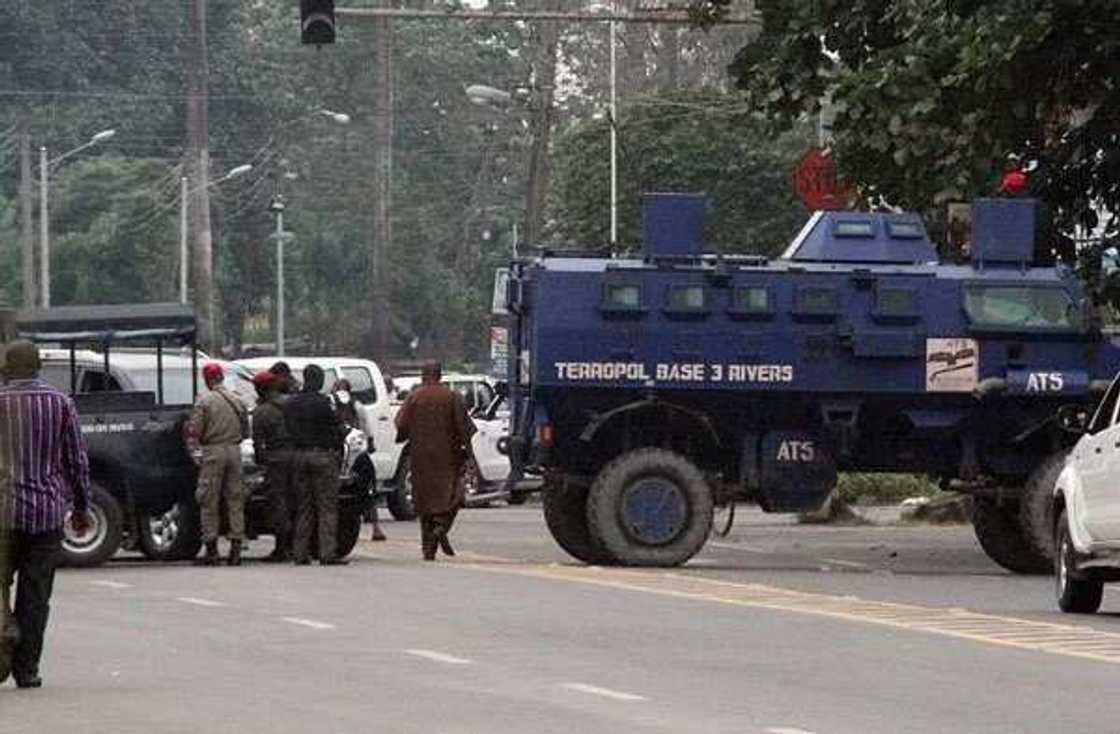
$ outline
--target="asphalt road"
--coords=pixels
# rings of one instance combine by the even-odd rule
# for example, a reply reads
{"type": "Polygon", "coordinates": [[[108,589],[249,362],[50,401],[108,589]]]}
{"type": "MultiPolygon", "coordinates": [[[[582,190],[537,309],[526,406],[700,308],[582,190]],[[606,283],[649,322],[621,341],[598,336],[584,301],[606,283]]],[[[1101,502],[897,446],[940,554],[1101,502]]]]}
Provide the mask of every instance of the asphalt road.
{"type": "MultiPolygon", "coordinates": [[[[1049,579],[1011,576],[986,560],[966,527],[815,527],[749,512],[730,537],[713,544],[687,568],[675,570],[588,569],[571,563],[549,541],[536,508],[466,511],[455,533],[459,557],[431,565],[420,562],[415,525],[386,523],[389,543],[362,543],[354,563],[344,568],[248,566],[209,569],[121,560],[98,569],[61,571],[43,674],[48,686],[36,692],[0,686],[0,733],[307,732],[543,733],[692,732],[859,734],[942,732],[1115,732],[1120,730],[1120,701],[1115,694],[1120,664],[1120,594],[1106,594],[1103,614],[1089,619],[1055,614],[1049,579]]],[[[268,540],[252,545],[255,556],[268,552],[268,540]]]]}

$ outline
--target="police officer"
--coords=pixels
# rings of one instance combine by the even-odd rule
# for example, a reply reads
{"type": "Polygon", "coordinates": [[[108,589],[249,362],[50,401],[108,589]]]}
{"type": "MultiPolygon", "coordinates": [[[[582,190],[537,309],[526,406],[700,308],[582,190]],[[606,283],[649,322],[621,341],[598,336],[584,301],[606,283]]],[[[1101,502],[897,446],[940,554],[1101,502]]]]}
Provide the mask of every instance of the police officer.
{"type": "Polygon", "coordinates": [[[285,422],[293,447],[293,463],[297,502],[296,524],[293,551],[294,562],[298,565],[310,564],[310,546],[314,514],[318,514],[318,546],[321,565],[345,565],[348,561],[338,556],[336,538],[340,459],[345,430],[328,397],[320,392],[324,382],[324,372],[318,365],[310,364],[303,370],[303,390],[283,403],[282,408],[285,422]]]}
{"type": "Polygon", "coordinates": [[[222,499],[226,501],[228,532],[230,543],[229,566],[240,566],[244,532],[244,507],[245,499],[241,473],[240,440],[249,437],[247,414],[238,397],[224,387],[224,374],[221,365],[210,363],[203,367],[203,377],[208,390],[198,397],[185,428],[186,444],[199,471],[196,498],[200,507],[202,535],[206,550],[200,565],[217,565],[219,560],[217,543],[220,527],[220,508],[222,499]]]}
{"type": "Polygon", "coordinates": [[[285,562],[290,560],[292,539],[292,456],[290,440],[286,429],[281,405],[280,382],[272,372],[262,370],[254,375],[253,379],[259,398],[252,422],[254,453],[257,465],[265,469],[268,488],[269,510],[276,543],[273,552],[265,558],[265,562],[285,562]]]}

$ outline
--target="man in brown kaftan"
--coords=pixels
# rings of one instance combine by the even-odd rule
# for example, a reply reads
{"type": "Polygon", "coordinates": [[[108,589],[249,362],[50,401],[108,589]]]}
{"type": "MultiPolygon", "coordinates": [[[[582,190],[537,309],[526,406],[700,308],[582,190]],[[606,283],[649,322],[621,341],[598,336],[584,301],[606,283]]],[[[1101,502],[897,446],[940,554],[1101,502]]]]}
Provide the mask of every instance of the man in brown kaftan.
{"type": "Polygon", "coordinates": [[[459,394],[441,384],[441,366],[430,361],[422,368],[422,385],[411,392],[396,417],[397,442],[407,441],[414,503],[420,520],[422,551],[425,560],[434,560],[437,545],[448,555],[455,555],[447,536],[463,501],[460,477],[465,462],[471,455],[471,439],[476,429],[468,414],[464,400],[459,394]]]}

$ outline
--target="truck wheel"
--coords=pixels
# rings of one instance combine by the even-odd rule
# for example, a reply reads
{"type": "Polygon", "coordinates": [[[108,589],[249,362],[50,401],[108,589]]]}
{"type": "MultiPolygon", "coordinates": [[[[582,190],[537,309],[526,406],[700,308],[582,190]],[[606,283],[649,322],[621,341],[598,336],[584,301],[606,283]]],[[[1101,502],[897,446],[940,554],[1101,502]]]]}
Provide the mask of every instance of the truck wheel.
{"type": "Polygon", "coordinates": [[[336,544],[338,557],[345,557],[351,553],[357,542],[360,533],[362,518],[361,513],[355,511],[339,512],[338,526],[336,533],[336,544]]]}
{"type": "Polygon", "coordinates": [[[976,497],[973,502],[972,521],[975,534],[982,548],[991,560],[1013,572],[1023,574],[1046,574],[1052,571],[1050,560],[1037,552],[1024,536],[1022,525],[1019,520],[1020,506],[1018,501],[998,502],[994,497],[976,497]]]}
{"type": "Polygon", "coordinates": [[[81,535],[75,534],[67,521],[63,543],[63,564],[73,567],[87,567],[100,565],[110,559],[117,551],[121,543],[123,528],[123,513],[119,504],[111,494],[98,484],[92,484],[89,509],[92,521],[89,529],[81,535]]]}
{"type": "Polygon", "coordinates": [[[463,497],[465,507],[489,507],[489,502],[478,502],[473,498],[481,493],[483,480],[479,469],[476,463],[469,459],[464,466],[462,472],[460,479],[460,490],[463,497]]]}
{"type": "Polygon", "coordinates": [[[413,521],[417,516],[413,500],[410,462],[408,457],[403,457],[395,481],[395,490],[387,497],[387,506],[393,518],[398,521],[413,521]]]}
{"type": "Polygon", "coordinates": [[[163,513],[140,510],[138,521],[140,547],[145,556],[150,559],[160,561],[170,561],[191,559],[196,556],[202,544],[198,509],[193,503],[179,502],[163,513]]]}
{"type": "Polygon", "coordinates": [[[1054,487],[1064,465],[1066,452],[1055,453],[1047,457],[1030,473],[1024,486],[1020,507],[1019,521],[1022,526],[1025,539],[1036,555],[1044,556],[1048,561],[1046,573],[1053,572],[1055,556],[1055,540],[1053,508],[1054,487]]]}
{"type": "Polygon", "coordinates": [[[1067,513],[1063,510],[1059,517],[1056,535],[1055,570],[1056,592],[1058,605],[1062,612],[1070,613],[1091,614],[1098,611],[1103,597],[1103,582],[1085,578],[1077,578],[1074,563],[1074,548],[1070,537],[1067,513]]]}
{"type": "Polygon", "coordinates": [[[564,551],[578,560],[591,565],[610,565],[615,562],[607,553],[594,544],[588,530],[587,505],[589,487],[572,482],[560,481],[548,485],[542,493],[543,514],[547,526],[553,538],[564,551]]]}
{"type": "Polygon", "coordinates": [[[643,448],[625,454],[612,461],[601,471],[591,487],[587,503],[588,524],[593,540],[623,565],[644,566],[676,566],[684,563],[699,551],[706,541],[712,524],[713,502],[710,487],[699,470],[687,459],[679,454],[659,448],[643,448]]]}

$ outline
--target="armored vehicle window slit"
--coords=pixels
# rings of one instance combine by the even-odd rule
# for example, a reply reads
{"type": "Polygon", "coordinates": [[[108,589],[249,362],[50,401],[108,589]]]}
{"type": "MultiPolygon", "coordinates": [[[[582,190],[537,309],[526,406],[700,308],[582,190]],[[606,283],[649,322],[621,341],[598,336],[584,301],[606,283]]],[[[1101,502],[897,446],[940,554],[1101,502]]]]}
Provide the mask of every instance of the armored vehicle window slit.
{"type": "Polygon", "coordinates": [[[746,319],[751,318],[758,319],[771,317],[774,311],[772,295],[769,288],[764,285],[747,285],[734,288],[732,292],[729,314],[734,318],[746,319]]]}
{"type": "Polygon", "coordinates": [[[835,222],[833,232],[834,236],[839,237],[847,237],[870,238],[874,237],[874,223],[870,220],[841,220],[835,222]]]}
{"type": "Polygon", "coordinates": [[[1061,288],[1020,285],[992,285],[973,283],[964,288],[964,308],[973,327],[999,330],[1056,331],[1063,332],[1078,331],[1082,327],[1080,312],[1065,290],[1061,288]]]}
{"type": "Polygon", "coordinates": [[[919,318],[920,314],[918,307],[918,296],[916,291],[910,288],[890,287],[880,287],[876,289],[873,311],[873,316],[887,320],[911,320],[919,318]]]}
{"type": "Polygon", "coordinates": [[[701,285],[671,285],[667,287],[666,298],[664,309],[665,313],[671,316],[682,316],[693,317],[702,316],[708,313],[706,289],[701,285]]]}
{"type": "Polygon", "coordinates": [[[645,310],[643,303],[642,290],[640,285],[632,283],[606,283],[603,287],[600,310],[606,314],[628,316],[641,315],[645,310]]]}
{"type": "Polygon", "coordinates": [[[795,295],[794,312],[795,316],[825,319],[834,319],[837,315],[839,309],[837,292],[835,288],[820,286],[803,286],[796,289],[795,295]]]}
{"type": "Polygon", "coordinates": [[[924,233],[923,229],[919,224],[911,222],[887,222],[887,232],[889,237],[897,239],[920,239],[924,237],[924,233]]]}

